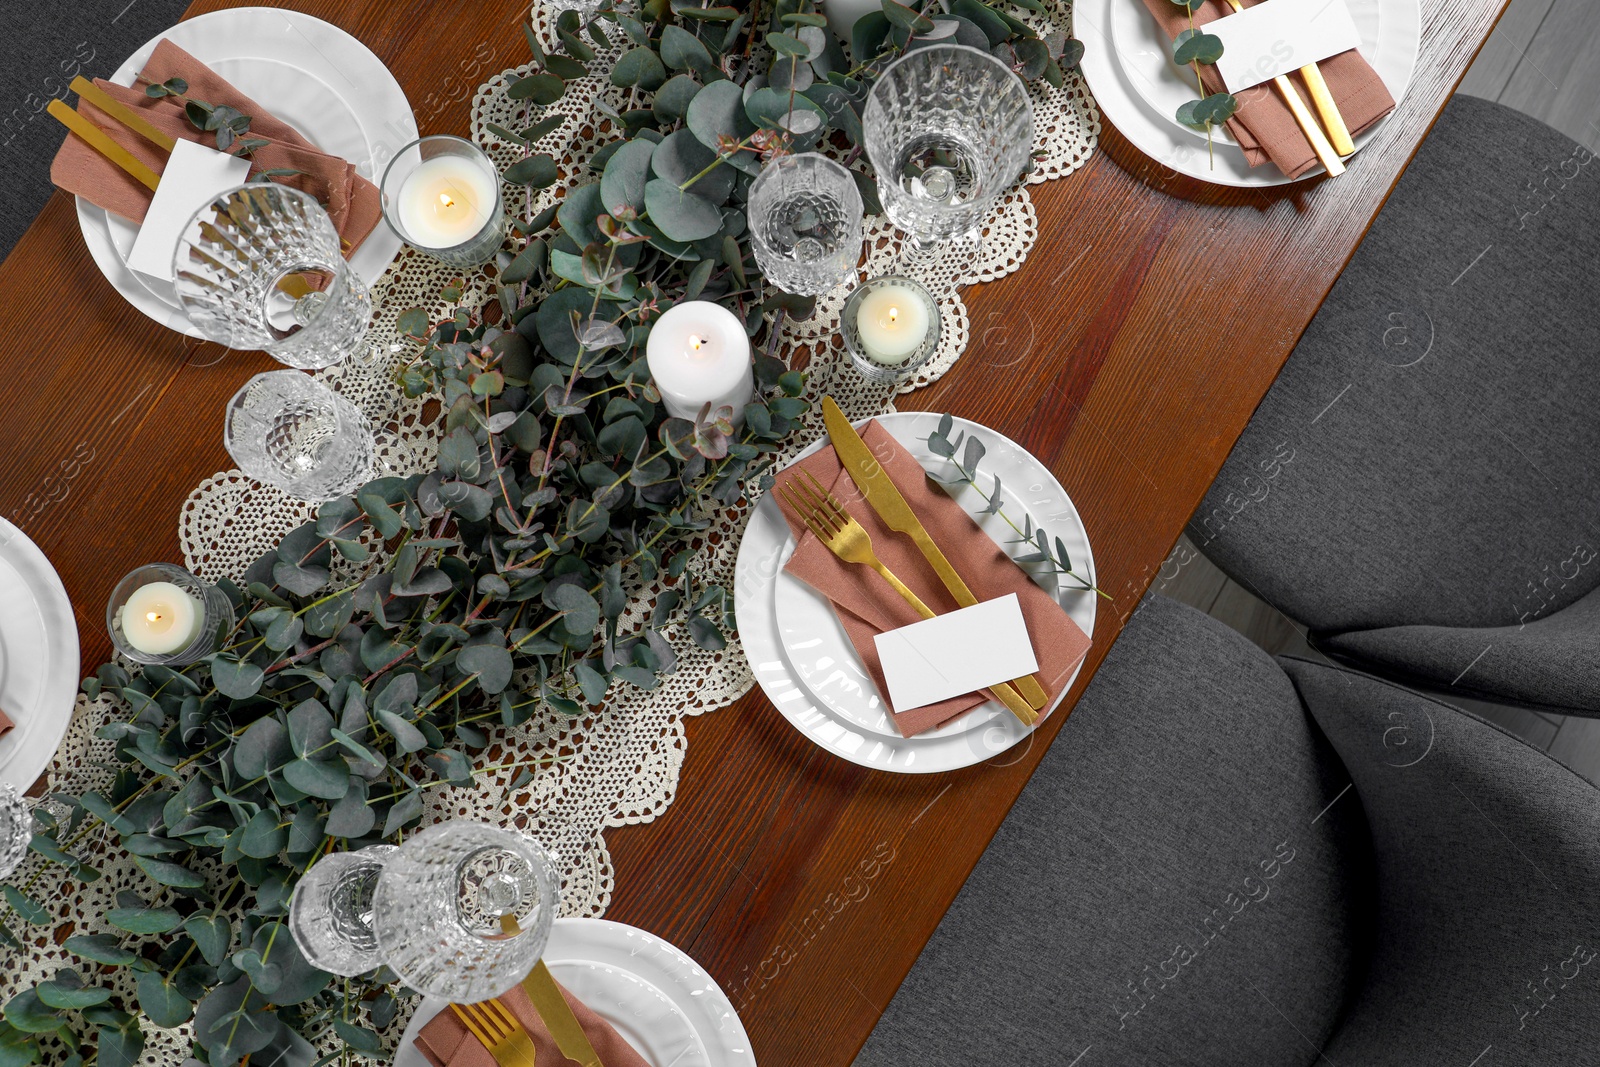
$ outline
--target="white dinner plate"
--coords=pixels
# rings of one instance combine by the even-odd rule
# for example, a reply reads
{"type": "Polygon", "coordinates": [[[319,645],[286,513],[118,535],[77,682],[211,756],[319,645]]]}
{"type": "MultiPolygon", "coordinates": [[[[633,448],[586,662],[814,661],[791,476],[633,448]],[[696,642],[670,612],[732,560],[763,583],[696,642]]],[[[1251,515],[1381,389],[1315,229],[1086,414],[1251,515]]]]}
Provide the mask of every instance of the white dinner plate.
{"type": "MultiPolygon", "coordinates": [[[[345,31],[312,16],[274,8],[236,8],[202,15],[171,27],[133,53],[108,80],[130,86],[160,40],[167,39],[201,60],[245,94],[261,102],[320,149],[351,161],[363,177],[376,182],[390,157],[418,135],[415,120],[402,89],[378,57],[345,31]]],[[[125,266],[138,226],[77,198],[80,226],[92,257],[116,290],[153,320],[192,336],[201,336],[182,313],[170,284],[137,274],[125,266]]],[[[358,276],[370,284],[380,276],[401,248],[401,239],[382,221],[350,260],[358,276]]]]}
{"type": "Polygon", "coordinates": [[[0,603],[6,606],[0,614],[0,704],[14,721],[14,728],[0,737],[0,781],[26,790],[48,767],[70,723],[75,705],[79,667],[78,634],[72,608],[60,579],[42,551],[16,527],[0,517],[0,603]]]}
{"type": "MultiPolygon", "coordinates": [[[[752,513],[736,562],[735,595],[739,634],[758,683],[780,712],[805,736],[830,752],[865,766],[904,773],[933,773],[973,765],[998,755],[1027,737],[1030,731],[1001,706],[991,701],[937,728],[908,739],[901,736],[825,597],[781,570],[796,546],[774,500],[768,497],[752,513]]],[[[1093,580],[1094,566],[1086,529],[1067,494],[1047,468],[1023,448],[990,428],[957,418],[954,429],[979,437],[987,448],[982,470],[1001,476],[1007,514],[1020,523],[1026,514],[1066,545],[1075,567],[1093,580]]],[[[953,473],[925,444],[942,416],[936,413],[891,413],[877,417],[880,424],[930,472],[953,473]]],[[[1045,584],[1086,634],[1093,633],[1097,597],[1066,578],[1045,584]]],[[[987,515],[978,520],[985,533],[1017,555],[1022,549],[1004,544],[1016,535],[1001,517],[987,515]]],[[[973,515],[984,506],[979,493],[964,486],[954,497],[973,515]]],[[[796,458],[804,458],[827,444],[821,439],[796,458]]],[[[1076,669],[1061,693],[1071,688],[1076,669]]]]}
{"type": "MultiPolygon", "coordinates": [[[[557,918],[543,958],[557,980],[614,1027],[652,1067],[756,1067],[748,1038],[730,1001],[713,979],[686,954],[658,937],[624,924],[598,919],[557,918]]],[[[413,1043],[422,1026],[447,1007],[445,1000],[429,997],[420,1004],[399,1042],[393,1067],[429,1067],[426,1059],[413,1043]]]]}
{"type": "MultiPolygon", "coordinates": [[[[1251,169],[1233,137],[1221,128],[1213,132],[1214,152],[1208,151],[1206,133],[1176,121],[1177,108],[1195,95],[1194,87],[1170,59],[1170,43],[1141,0],[1077,0],[1074,12],[1075,33],[1086,45],[1081,68],[1100,110],[1136,148],[1175,171],[1206,182],[1243,187],[1284,185],[1291,181],[1269,162],[1251,169]]],[[[1346,0],[1363,41],[1361,49],[1397,102],[1403,98],[1413,75],[1421,38],[1420,0],[1346,0]]],[[[1358,151],[1382,128],[1386,119],[1353,140],[1358,151]]],[[[1326,173],[1320,165],[1303,175],[1302,179],[1326,173]]]]}

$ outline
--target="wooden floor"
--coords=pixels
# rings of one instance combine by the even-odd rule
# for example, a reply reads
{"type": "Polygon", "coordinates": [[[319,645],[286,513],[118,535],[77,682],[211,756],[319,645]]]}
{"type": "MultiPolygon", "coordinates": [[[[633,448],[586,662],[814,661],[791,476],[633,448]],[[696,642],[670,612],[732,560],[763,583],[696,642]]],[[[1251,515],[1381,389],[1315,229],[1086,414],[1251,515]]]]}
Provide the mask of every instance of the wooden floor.
{"type": "MultiPolygon", "coordinates": [[[[1497,101],[1543,121],[1594,151],[1600,152],[1600,25],[1595,0],[1514,0],[1457,91],[1497,101]]],[[[1306,643],[1303,628],[1226,576],[1183,537],[1151,589],[1194,606],[1231,626],[1274,655],[1288,653],[1317,657],[1306,643]]],[[[1600,720],[1542,714],[1449,696],[1450,700],[1502,725],[1600,785],[1600,720]]]]}

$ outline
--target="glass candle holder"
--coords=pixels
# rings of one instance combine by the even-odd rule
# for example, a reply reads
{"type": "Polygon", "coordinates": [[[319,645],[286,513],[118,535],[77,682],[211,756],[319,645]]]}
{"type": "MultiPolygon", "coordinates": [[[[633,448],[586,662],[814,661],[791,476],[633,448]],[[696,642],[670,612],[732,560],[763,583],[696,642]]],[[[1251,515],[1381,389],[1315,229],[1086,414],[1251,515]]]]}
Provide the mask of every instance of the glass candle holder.
{"type": "Polygon", "coordinates": [[[375,463],[374,439],[369,423],[357,407],[316,379],[294,371],[278,371],[260,374],[247,381],[228,403],[224,432],[225,447],[244,474],[295,497],[308,500],[325,500],[347,493],[368,480],[375,463]]]}
{"type": "Polygon", "coordinates": [[[474,144],[457,136],[440,135],[425,137],[402,148],[385,170],[381,184],[384,220],[403,240],[451,267],[470,269],[484,264],[500,250],[509,229],[501,191],[501,179],[491,159],[474,144]]]}
{"type": "Polygon", "coordinates": [[[841,312],[841,332],[852,361],[862,376],[873,382],[890,383],[905,379],[928,361],[937,349],[941,331],[940,309],[927,289],[914,279],[898,276],[883,276],[866,282],[851,292],[841,312]]]}
{"type": "Polygon", "coordinates": [[[112,592],[106,611],[106,627],[117,651],[136,663],[178,666],[193,663],[219,650],[236,619],[227,595],[178,566],[164,563],[153,563],[136,568],[121,579],[112,592]]]}
{"type": "Polygon", "coordinates": [[[177,245],[174,262],[174,288],[186,317],[209,339],[237,349],[261,349],[291,368],[314,369],[340,362],[364,340],[373,310],[368,289],[343,256],[341,239],[326,211],[313,196],[275,183],[251,183],[223,194],[194,214],[177,245]]]}
{"type": "Polygon", "coordinates": [[[1016,74],[991,54],[963,45],[937,45],[910,51],[890,65],[874,84],[862,112],[865,150],[876,174],[885,212],[896,226],[926,248],[977,230],[996,200],[1014,184],[1032,152],[1035,120],[1028,92],[1016,74]]]}
{"type": "Polygon", "coordinates": [[[752,184],[748,201],[749,223],[755,257],[767,279],[788,293],[805,296],[823,295],[853,276],[861,251],[864,231],[864,205],[854,179],[844,166],[816,152],[779,157],[766,165],[752,184]]]}
{"type": "Polygon", "coordinates": [[[502,994],[522,980],[542,956],[559,904],[559,875],[540,842],[515,829],[466,820],[451,820],[417,831],[385,859],[374,896],[373,925],[384,961],[406,985],[423,993],[461,1003],[477,1002],[502,994]]]}

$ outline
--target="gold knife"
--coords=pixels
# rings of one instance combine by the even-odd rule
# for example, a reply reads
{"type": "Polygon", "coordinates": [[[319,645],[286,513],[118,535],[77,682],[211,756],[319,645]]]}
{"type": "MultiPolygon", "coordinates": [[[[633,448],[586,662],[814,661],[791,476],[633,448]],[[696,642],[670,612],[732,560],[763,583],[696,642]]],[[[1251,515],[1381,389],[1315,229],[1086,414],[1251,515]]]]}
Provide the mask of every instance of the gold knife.
{"type": "MultiPolygon", "coordinates": [[[[866,500],[890,529],[910,536],[960,607],[970,607],[979,601],[931,537],[878,460],[831,397],[824,396],[823,407],[826,428],[839,459],[866,500]]],[[[1012,680],[1031,708],[1042,709],[1048,701],[1048,694],[1038,680],[1031,675],[1012,680]]]]}
{"type": "Polygon", "coordinates": [[[602,1067],[600,1059],[564,997],[545,963],[541,959],[521,984],[551,1034],[562,1054],[584,1067],[602,1067]]]}

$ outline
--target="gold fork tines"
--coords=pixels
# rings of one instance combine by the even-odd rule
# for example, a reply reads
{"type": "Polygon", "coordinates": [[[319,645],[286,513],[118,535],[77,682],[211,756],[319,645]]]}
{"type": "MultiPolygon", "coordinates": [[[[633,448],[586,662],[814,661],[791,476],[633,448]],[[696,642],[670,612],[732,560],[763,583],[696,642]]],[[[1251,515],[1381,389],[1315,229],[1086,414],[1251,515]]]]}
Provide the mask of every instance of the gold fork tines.
{"type": "Polygon", "coordinates": [[[512,1014],[497,1000],[492,999],[474,1004],[451,1004],[450,1008],[480,1043],[491,1053],[498,1067],[535,1067],[535,1048],[532,1039],[512,1014]]]}
{"type": "MultiPolygon", "coordinates": [[[[888,582],[925,620],[937,615],[877,557],[873,549],[870,535],[830,492],[807,471],[802,470],[797,477],[779,487],[779,493],[818,539],[839,558],[849,563],[870,567],[888,582]]],[[[1027,726],[1037,723],[1038,714],[1008,682],[989,686],[991,692],[1027,726]]]]}

